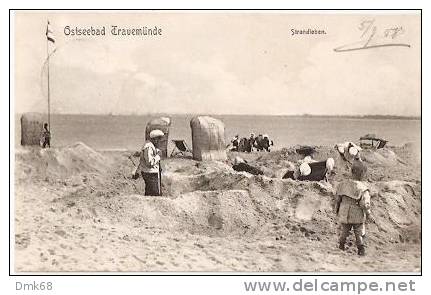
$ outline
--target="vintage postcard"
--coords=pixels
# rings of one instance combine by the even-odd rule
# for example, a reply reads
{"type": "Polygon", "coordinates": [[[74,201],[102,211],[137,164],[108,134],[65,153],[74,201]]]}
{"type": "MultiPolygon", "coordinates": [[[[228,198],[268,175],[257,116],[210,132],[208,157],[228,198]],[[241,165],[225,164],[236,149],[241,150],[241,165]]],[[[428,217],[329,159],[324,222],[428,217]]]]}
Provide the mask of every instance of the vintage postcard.
{"type": "Polygon", "coordinates": [[[332,273],[347,272],[378,273],[421,273],[422,184],[421,165],[421,10],[400,11],[158,11],[20,11],[11,13],[13,55],[12,65],[14,124],[14,174],[11,217],[13,270],[16,274],[31,272],[222,272],[332,273]]]}

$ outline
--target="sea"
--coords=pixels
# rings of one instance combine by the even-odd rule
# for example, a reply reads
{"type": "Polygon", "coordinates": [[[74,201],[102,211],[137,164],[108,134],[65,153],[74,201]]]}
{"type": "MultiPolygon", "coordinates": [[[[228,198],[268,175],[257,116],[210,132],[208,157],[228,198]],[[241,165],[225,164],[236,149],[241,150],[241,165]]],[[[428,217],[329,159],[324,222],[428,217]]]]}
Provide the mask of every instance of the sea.
{"type": "MultiPolygon", "coordinates": [[[[409,143],[421,144],[421,119],[393,119],[340,117],[298,116],[266,116],[244,115],[210,115],[224,122],[226,142],[227,144],[237,134],[241,137],[249,137],[250,133],[258,134],[267,134],[274,142],[274,149],[299,145],[314,145],[318,146],[325,145],[333,146],[337,143],[348,141],[358,142],[361,135],[371,133],[388,140],[388,145],[399,146],[409,143]]],[[[51,120],[52,146],[65,146],[78,142],[82,142],[94,149],[101,150],[122,149],[135,150],[141,147],[144,142],[146,124],[152,119],[161,115],[74,115],[53,114],[51,120]]],[[[195,115],[162,115],[170,117],[172,122],[170,130],[169,139],[184,139],[191,148],[191,134],[190,121],[195,115]]],[[[16,115],[15,120],[15,146],[20,145],[20,115],[16,115]]]]}

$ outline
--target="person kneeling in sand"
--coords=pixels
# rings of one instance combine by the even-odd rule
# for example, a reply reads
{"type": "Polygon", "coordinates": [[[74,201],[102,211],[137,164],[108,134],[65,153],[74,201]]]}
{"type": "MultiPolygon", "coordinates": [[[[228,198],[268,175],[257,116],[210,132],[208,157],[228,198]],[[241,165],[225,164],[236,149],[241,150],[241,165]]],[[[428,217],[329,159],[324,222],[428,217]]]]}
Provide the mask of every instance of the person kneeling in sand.
{"type": "Polygon", "coordinates": [[[375,222],[374,218],[371,214],[370,203],[370,193],[366,184],[362,181],[365,177],[367,169],[364,163],[358,159],[353,162],[351,170],[353,179],[345,180],[338,185],[336,192],[336,204],[335,208],[340,224],[340,229],[339,248],[344,251],[346,240],[349,235],[351,229],[353,228],[356,240],[356,244],[358,249],[358,255],[363,256],[365,255],[365,247],[363,239],[365,232],[365,223],[367,219],[370,222],[375,222]]]}
{"type": "Polygon", "coordinates": [[[161,196],[161,183],[160,162],[161,156],[160,158],[161,151],[156,148],[158,142],[165,134],[160,130],[152,130],[150,133],[150,140],[147,140],[142,148],[140,155],[140,162],[138,166],[133,174],[133,179],[138,179],[141,174],[145,183],[145,195],[156,196],[161,196]]]}
{"type": "Polygon", "coordinates": [[[302,181],[322,181],[320,180],[328,181],[328,177],[331,175],[335,165],[335,162],[333,158],[329,158],[325,161],[317,161],[312,159],[309,155],[302,160],[298,161],[298,162],[294,169],[286,172],[282,179],[290,179],[302,181]]]}
{"type": "Polygon", "coordinates": [[[339,154],[341,158],[342,159],[350,164],[352,164],[355,158],[359,157],[360,156],[360,152],[362,148],[352,142],[343,142],[345,143],[340,143],[335,145],[335,147],[339,154]]]}

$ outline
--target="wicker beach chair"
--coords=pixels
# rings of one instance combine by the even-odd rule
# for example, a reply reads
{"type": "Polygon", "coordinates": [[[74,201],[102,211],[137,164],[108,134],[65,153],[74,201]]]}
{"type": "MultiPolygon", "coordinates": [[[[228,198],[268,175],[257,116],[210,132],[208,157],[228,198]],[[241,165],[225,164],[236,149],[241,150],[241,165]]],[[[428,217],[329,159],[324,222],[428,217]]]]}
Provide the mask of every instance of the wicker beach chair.
{"type": "Polygon", "coordinates": [[[186,156],[191,154],[192,152],[192,151],[188,146],[185,141],[186,140],[172,140],[173,145],[174,143],[174,148],[171,153],[170,157],[172,157],[178,155],[186,156]]]}

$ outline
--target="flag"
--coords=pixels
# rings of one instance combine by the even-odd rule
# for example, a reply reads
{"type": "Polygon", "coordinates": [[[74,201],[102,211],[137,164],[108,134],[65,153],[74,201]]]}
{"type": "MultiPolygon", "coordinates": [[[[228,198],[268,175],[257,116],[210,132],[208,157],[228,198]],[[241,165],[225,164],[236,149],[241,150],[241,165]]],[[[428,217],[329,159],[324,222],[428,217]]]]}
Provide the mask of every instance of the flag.
{"type": "Polygon", "coordinates": [[[47,23],[46,34],[47,40],[53,43],[55,43],[55,41],[53,31],[50,25],[50,24],[49,20],[47,23]]]}

